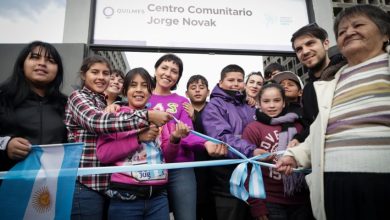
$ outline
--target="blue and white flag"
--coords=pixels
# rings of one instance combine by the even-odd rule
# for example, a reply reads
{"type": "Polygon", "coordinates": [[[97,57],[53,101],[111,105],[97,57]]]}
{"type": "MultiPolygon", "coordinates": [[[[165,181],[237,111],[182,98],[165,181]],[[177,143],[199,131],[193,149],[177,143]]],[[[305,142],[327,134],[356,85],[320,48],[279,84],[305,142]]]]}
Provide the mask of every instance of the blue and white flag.
{"type": "Polygon", "coordinates": [[[0,190],[0,213],[2,219],[10,219],[14,220],[25,219],[70,219],[75,181],[77,174],[77,170],[84,143],[73,143],[69,144],[39,145],[33,145],[31,151],[26,159],[16,164],[4,177],[0,190]]]}

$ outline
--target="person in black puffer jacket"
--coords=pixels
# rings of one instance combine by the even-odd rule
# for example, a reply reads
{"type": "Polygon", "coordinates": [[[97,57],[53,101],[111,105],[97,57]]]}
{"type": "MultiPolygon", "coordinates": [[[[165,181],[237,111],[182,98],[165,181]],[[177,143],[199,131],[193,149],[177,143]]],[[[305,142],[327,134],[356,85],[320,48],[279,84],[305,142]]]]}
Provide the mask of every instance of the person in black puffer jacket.
{"type": "Polygon", "coordinates": [[[15,63],[12,75],[4,82],[0,86],[0,171],[7,171],[11,168],[19,161],[24,159],[30,151],[31,145],[40,144],[49,144],[62,143],[66,142],[66,128],[64,122],[64,112],[66,101],[66,96],[59,91],[63,81],[63,70],[62,61],[59,53],[51,44],[38,41],[34,41],[27,45],[20,53],[15,63]]]}

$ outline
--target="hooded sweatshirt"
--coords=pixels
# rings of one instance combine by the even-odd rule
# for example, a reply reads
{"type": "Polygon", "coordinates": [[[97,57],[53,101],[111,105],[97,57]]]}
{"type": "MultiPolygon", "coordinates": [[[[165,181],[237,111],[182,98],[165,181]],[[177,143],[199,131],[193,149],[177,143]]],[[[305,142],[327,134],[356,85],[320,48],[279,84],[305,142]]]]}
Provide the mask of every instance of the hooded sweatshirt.
{"type": "MultiPolygon", "coordinates": [[[[166,125],[164,125],[159,136],[152,142],[144,142],[138,143],[137,135],[141,130],[136,130],[120,132],[109,134],[100,135],[97,144],[97,157],[102,163],[106,163],[114,164],[118,166],[126,165],[155,164],[164,163],[166,158],[175,158],[178,151],[178,144],[173,144],[169,141],[172,130],[166,125]]],[[[134,185],[164,185],[167,181],[167,170],[151,170],[149,171],[142,171],[123,173],[113,173],[111,176],[111,182],[134,185]]],[[[127,106],[122,106],[119,112],[129,112],[133,110],[127,106]]]]}

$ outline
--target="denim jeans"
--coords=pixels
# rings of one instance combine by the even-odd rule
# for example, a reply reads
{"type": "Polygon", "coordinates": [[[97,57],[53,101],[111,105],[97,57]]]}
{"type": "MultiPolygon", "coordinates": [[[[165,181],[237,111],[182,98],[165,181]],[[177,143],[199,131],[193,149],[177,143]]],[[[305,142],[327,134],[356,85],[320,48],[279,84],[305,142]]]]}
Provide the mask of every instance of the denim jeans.
{"type": "Polygon", "coordinates": [[[110,220],[114,220],[116,219],[121,220],[125,219],[138,220],[169,220],[169,209],[168,205],[167,194],[163,192],[163,194],[153,197],[149,199],[142,199],[128,200],[126,201],[118,199],[111,199],[109,208],[108,212],[108,216],[110,220]]]}
{"type": "Polygon", "coordinates": [[[71,219],[74,220],[99,220],[104,219],[104,213],[106,198],[102,195],[97,192],[90,189],[77,182],[76,183],[74,193],[72,208],[71,219]]]}
{"type": "Polygon", "coordinates": [[[194,172],[193,168],[188,168],[186,169],[175,169],[169,170],[168,177],[169,182],[168,186],[168,190],[169,202],[170,208],[174,215],[175,220],[196,220],[196,181],[194,172]]]}

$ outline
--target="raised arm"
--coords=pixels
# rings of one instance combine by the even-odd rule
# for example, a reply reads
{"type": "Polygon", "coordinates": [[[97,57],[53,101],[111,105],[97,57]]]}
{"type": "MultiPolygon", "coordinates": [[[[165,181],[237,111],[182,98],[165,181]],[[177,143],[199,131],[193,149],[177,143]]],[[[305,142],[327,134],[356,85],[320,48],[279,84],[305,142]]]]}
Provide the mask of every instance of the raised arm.
{"type": "Polygon", "coordinates": [[[131,130],[144,127],[149,126],[148,115],[147,110],[136,110],[129,112],[111,113],[107,113],[102,110],[97,108],[93,102],[93,101],[81,93],[73,93],[69,98],[67,103],[66,112],[66,124],[69,128],[73,126],[72,121],[87,130],[98,134],[118,132],[119,131],[131,130]]]}

